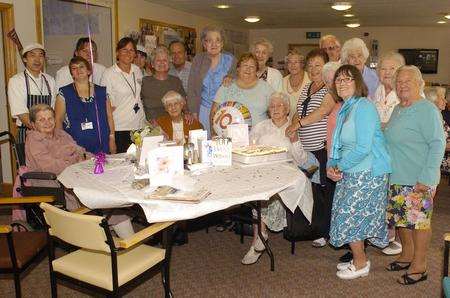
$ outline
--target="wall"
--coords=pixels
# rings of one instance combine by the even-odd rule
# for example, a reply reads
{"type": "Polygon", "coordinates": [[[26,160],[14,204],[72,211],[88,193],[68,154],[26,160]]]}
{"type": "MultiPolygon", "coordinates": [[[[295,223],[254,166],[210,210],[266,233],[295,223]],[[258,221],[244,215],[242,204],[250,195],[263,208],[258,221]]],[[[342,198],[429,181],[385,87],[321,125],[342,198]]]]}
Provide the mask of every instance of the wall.
{"type": "Polygon", "coordinates": [[[283,60],[290,43],[305,44],[318,43],[318,39],[306,39],[306,31],[320,31],[322,35],[335,34],[342,42],[353,37],[358,37],[362,38],[365,31],[370,35],[364,40],[368,41],[374,39],[378,40],[379,44],[379,53],[381,54],[387,51],[396,50],[400,48],[435,48],[439,49],[438,73],[424,75],[425,80],[439,83],[450,84],[450,29],[447,25],[443,27],[366,27],[353,29],[347,28],[296,28],[276,29],[250,30],[249,36],[250,42],[260,37],[264,37],[270,40],[275,44],[274,61],[278,61],[283,60]]]}

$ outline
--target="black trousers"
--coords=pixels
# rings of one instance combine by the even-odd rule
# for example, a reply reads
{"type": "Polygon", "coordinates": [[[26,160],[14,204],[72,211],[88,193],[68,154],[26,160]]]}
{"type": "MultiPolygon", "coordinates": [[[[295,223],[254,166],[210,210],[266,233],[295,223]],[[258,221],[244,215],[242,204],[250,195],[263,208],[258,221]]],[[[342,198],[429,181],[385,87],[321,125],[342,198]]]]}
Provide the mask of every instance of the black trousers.
{"type": "Polygon", "coordinates": [[[117,153],[122,153],[126,152],[128,148],[131,144],[132,143],[130,133],[130,131],[115,131],[115,140],[117,149],[117,153]]]}

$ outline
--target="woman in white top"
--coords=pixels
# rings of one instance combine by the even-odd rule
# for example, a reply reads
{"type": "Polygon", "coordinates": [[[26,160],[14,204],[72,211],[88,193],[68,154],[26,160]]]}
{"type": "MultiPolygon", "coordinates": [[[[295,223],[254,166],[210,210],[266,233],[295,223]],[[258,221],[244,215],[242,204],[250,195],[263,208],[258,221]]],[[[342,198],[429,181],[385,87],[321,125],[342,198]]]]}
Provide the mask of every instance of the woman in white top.
{"type": "Polygon", "coordinates": [[[282,91],[288,95],[290,100],[290,111],[289,115],[291,119],[296,112],[297,108],[297,102],[300,96],[302,90],[306,84],[311,83],[308,75],[304,69],[305,63],[305,57],[296,49],[292,49],[294,50],[290,50],[285,60],[286,66],[289,74],[283,78],[282,85],[282,91]]]}
{"type": "Polygon", "coordinates": [[[378,71],[379,78],[381,83],[376,90],[374,97],[374,101],[380,117],[382,128],[386,125],[389,119],[394,108],[399,102],[394,86],[394,77],[397,70],[401,66],[405,65],[405,61],[404,57],[400,54],[395,52],[388,52],[381,57],[379,62],[378,71]]]}
{"type": "Polygon", "coordinates": [[[279,70],[273,68],[266,65],[268,60],[271,56],[273,52],[273,45],[266,39],[263,38],[256,41],[251,45],[250,50],[255,56],[257,60],[258,66],[257,74],[258,78],[263,80],[267,82],[275,91],[282,92],[282,75],[279,70]]]}
{"type": "MultiPolygon", "coordinates": [[[[289,153],[292,157],[296,165],[303,165],[307,160],[307,153],[303,147],[296,133],[291,138],[285,137],[285,130],[289,124],[288,114],[290,110],[290,101],[286,94],[278,92],[274,92],[270,97],[268,109],[270,119],[263,120],[254,126],[250,133],[250,143],[255,144],[286,147],[289,153]]],[[[279,199],[272,199],[267,206],[262,208],[261,213],[261,228],[263,236],[267,241],[268,236],[267,227],[271,230],[276,231],[281,231],[287,224],[285,210],[279,199]]],[[[257,225],[255,223],[254,228],[254,235],[252,244],[249,250],[242,260],[242,264],[249,265],[257,262],[265,248],[264,244],[258,235],[257,225]]]]}
{"type": "Polygon", "coordinates": [[[116,49],[117,63],[105,70],[104,74],[102,78],[102,83],[106,88],[113,110],[113,115],[115,126],[115,138],[117,149],[117,153],[125,152],[131,143],[130,133],[131,131],[143,128],[145,119],[142,102],[140,97],[142,78],[142,73],[140,69],[132,63],[136,54],[136,45],[133,39],[125,37],[118,42],[116,49]]]}

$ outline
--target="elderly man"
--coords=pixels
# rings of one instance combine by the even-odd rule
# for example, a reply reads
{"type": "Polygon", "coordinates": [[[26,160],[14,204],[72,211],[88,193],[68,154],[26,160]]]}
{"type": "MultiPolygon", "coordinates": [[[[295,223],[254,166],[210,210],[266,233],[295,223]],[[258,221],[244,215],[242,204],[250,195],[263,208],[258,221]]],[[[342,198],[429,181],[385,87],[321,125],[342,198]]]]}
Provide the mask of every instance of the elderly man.
{"type": "Polygon", "coordinates": [[[172,58],[172,64],[170,69],[169,74],[177,77],[181,80],[184,90],[187,91],[188,80],[190,72],[191,66],[191,62],[187,61],[187,57],[185,45],[180,41],[173,41],[169,46],[170,54],[172,58]]]}
{"type": "Polygon", "coordinates": [[[319,41],[319,46],[320,48],[325,50],[329,57],[329,60],[332,61],[339,62],[340,58],[340,55],[341,45],[339,41],[336,36],[332,35],[324,35],[319,41]]]}
{"type": "Polygon", "coordinates": [[[165,110],[161,100],[168,91],[174,91],[180,94],[185,98],[186,94],[183,88],[181,80],[177,77],[169,75],[169,50],[164,46],[160,45],[152,52],[151,63],[154,70],[154,75],[144,77],[142,81],[141,96],[145,114],[147,120],[153,120],[165,114],[165,110]]]}

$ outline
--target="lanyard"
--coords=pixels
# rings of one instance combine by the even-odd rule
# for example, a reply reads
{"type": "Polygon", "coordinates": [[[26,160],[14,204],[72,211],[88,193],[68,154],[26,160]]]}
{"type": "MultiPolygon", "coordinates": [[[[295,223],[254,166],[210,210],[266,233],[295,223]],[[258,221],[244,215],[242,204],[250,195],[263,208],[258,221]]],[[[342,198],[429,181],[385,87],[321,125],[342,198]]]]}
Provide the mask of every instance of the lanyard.
{"type": "MultiPolygon", "coordinates": [[[[75,91],[77,97],[83,104],[84,113],[86,122],[88,122],[87,116],[88,114],[88,108],[87,104],[90,102],[94,101],[94,97],[95,95],[94,93],[91,97],[91,87],[89,82],[88,85],[88,96],[83,102],[83,98],[80,96],[75,83],[73,83],[73,87],[75,91]]],[[[95,91],[94,92],[95,94],[95,91]]]]}
{"type": "Polygon", "coordinates": [[[37,83],[33,78],[34,77],[30,76],[25,72],[25,75],[31,79],[34,84],[37,88],[41,96],[42,94],[43,96],[43,75],[41,75],[40,81],[41,83],[41,87],[39,87],[37,83]]]}
{"type": "Polygon", "coordinates": [[[75,83],[73,83],[73,86],[75,90],[76,95],[81,102],[82,100],[85,118],[85,121],[88,122],[88,117],[87,119],[89,107],[88,106],[89,103],[92,102],[94,103],[96,117],[97,127],[97,133],[100,145],[101,147],[102,145],[102,140],[100,124],[99,117],[99,113],[98,109],[97,102],[95,99],[95,87],[94,90],[92,97],[91,94],[91,87],[89,82],[88,93],[89,97],[88,97],[86,102],[83,102],[81,97],[80,97],[77,89],[75,83]],[[91,102],[90,98],[91,99],[93,100],[91,102]]]}
{"type": "Polygon", "coordinates": [[[120,72],[121,75],[123,79],[124,79],[131,90],[133,94],[135,100],[136,98],[137,87],[136,84],[135,74],[136,73],[132,72],[134,85],[134,90],[133,88],[129,81],[126,78],[122,72],[120,72]]]}

